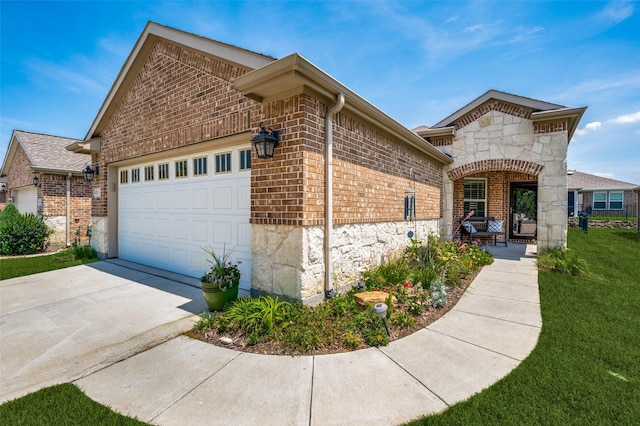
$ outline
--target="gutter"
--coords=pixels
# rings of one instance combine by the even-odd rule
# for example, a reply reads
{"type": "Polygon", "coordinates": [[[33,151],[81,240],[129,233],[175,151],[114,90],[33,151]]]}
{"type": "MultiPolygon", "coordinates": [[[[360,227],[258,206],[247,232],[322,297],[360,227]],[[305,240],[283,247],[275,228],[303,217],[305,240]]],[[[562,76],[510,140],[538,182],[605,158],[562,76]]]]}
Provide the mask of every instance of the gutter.
{"type": "Polygon", "coordinates": [[[333,122],[333,117],[344,107],[345,101],[345,97],[343,93],[339,93],[337,97],[337,102],[332,108],[328,110],[325,116],[325,230],[324,247],[325,269],[325,299],[330,299],[336,296],[333,287],[333,264],[332,257],[333,235],[333,177],[332,173],[333,167],[333,156],[332,152],[333,144],[332,126],[333,122]]]}

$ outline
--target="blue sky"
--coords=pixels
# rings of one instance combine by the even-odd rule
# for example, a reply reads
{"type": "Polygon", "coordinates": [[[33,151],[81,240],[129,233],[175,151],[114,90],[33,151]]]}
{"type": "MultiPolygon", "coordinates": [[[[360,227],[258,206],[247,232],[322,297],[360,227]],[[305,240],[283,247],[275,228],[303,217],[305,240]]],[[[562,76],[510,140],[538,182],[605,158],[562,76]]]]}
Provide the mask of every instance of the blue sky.
{"type": "Polygon", "coordinates": [[[596,1],[473,1],[426,2],[348,1],[315,2],[125,1],[45,2],[1,0],[0,5],[0,159],[4,157],[13,129],[17,129],[80,139],[84,138],[103,100],[148,20],[280,58],[296,51],[408,128],[436,123],[492,88],[570,107],[589,106],[569,147],[568,168],[640,184],[640,3],[627,1],[604,2],[596,1]]]}

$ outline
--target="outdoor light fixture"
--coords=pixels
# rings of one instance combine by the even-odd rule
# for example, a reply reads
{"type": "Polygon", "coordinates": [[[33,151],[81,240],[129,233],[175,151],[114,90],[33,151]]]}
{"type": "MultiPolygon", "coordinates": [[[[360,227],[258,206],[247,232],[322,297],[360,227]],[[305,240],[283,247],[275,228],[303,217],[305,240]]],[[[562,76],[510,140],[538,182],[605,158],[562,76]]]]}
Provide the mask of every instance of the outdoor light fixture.
{"type": "Polygon", "coordinates": [[[6,183],[1,183],[0,186],[0,193],[6,193],[7,191],[7,187],[6,183]]]}
{"type": "Polygon", "coordinates": [[[94,179],[94,175],[98,175],[99,173],[99,168],[97,165],[94,171],[89,164],[83,171],[83,174],[86,181],[91,181],[94,179]]]}
{"type": "Polygon", "coordinates": [[[274,149],[278,146],[279,142],[279,131],[266,128],[261,121],[259,125],[260,129],[260,133],[252,138],[252,142],[254,145],[258,158],[272,158],[274,154],[274,149]]]}
{"type": "Polygon", "coordinates": [[[39,179],[37,176],[33,178],[33,184],[35,187],[39,187],[40,186],[39,183],[39,179]]]}
{"type": "Polygon", "coordinates": [[[377,316],[382,320],[386,330],[388,336],[389,335],[390,335],[386,320],[386,316],[388,308],[388,306],[384,303],[378,303],[374,305],[373,310],[376,316],[377,316]]]}

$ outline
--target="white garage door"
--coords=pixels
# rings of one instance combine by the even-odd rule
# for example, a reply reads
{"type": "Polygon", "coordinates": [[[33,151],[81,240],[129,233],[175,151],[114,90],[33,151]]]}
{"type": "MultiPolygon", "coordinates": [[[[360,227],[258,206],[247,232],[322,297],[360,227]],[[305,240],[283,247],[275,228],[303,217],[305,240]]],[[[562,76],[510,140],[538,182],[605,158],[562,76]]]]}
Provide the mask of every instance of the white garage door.
{"type": "Polygon", "coordinates": [[[30,213],[37,214],[37,188],[34,186],[27,186],[20,188],[12,189],[12,195],[14,198],[14,202],[15,206],[20,213],[30,213]]]}
{"type": "Polygon", "coordinates": [[[241,279],[241,288],[249,290],[251,277],[250,216],[250,147],[239,147],[193,154],[119,168],[118,236],[119,258],[199,278],[207,268],[203,248],[212,248],[220,255],[224,249],[234,249],[231,260],[240,263],[241,279]]]}

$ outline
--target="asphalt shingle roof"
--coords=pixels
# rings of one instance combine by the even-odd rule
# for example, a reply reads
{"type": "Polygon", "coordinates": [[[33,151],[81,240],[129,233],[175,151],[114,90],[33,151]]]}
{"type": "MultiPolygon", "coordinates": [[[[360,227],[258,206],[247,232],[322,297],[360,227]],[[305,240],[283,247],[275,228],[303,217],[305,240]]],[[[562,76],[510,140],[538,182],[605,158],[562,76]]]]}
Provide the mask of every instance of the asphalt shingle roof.
{"type": "Polygon", "coordinates": [[[613,190],[634,189],[640,186],[640,184],[635,184],[616,180],[576,171],[569,171],[567,176],[568,180],[568,188],[571,189],[594,190],[602,189],[603,190],[613,190]]]}
{"type": "Polygon", "coordinates": [[[82,171],[91,160],[90,155],[74,153],[65,149],[68,145],[79,141],[74,139],[15,130],[14,134],[25,151],[33,166],[38,167],[71,171],[82,171]]]}

